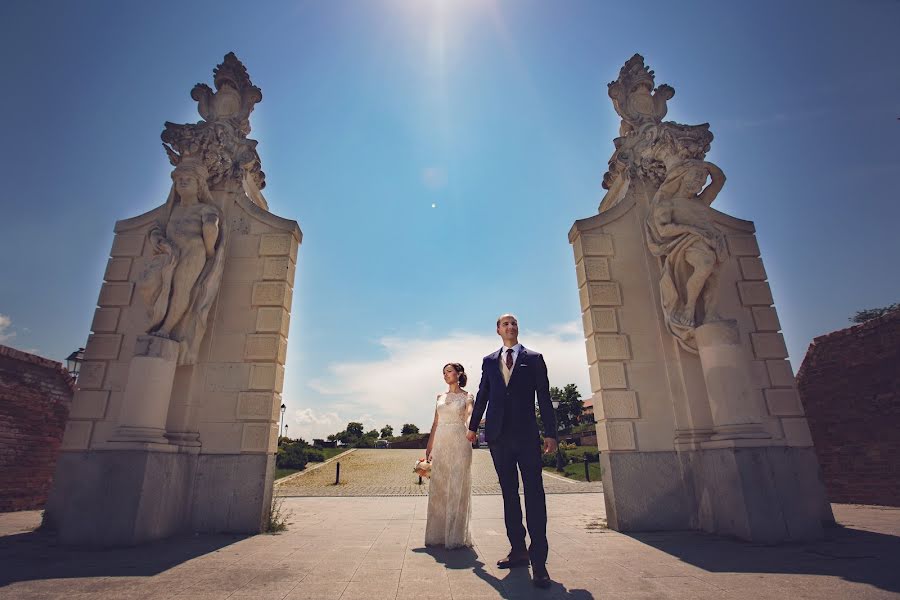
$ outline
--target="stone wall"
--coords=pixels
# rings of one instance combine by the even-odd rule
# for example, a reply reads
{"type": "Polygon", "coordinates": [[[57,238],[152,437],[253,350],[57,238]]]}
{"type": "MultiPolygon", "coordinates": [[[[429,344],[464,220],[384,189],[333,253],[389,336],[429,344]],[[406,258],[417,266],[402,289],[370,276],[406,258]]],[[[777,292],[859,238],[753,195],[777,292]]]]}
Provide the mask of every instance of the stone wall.
{"type": "Polygon", "coordinates": [[[73,392],[73,382],[60,363],[0,345],[0,474],[0,512],[36,509],[43,507],[49,491],[73,392]]]}
{"type": "Polygon", "coordinates": [[[900,470],[898,460],[900,453],[900,318],[900,311],[894,311],[883,317],[815,338],[809,349],[798,373],[798,384],[830,501],[839,502],[900,506],[900,470]]]}

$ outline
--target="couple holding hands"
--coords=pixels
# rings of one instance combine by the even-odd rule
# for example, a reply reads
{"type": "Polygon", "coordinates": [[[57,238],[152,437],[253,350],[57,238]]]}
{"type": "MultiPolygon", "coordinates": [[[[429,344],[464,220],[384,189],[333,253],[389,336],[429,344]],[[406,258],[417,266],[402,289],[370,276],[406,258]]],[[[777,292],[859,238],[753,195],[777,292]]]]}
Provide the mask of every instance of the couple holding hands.
{"type": "Polygon", "coordinates": [[[485,436],[502,491],[505,525],[511,548],[509,554],[496,564],[500,569],[531,565],[534,586],[549,588],[550,578],[546,568],[548,545],[546,534],[547,514],[543,485],[540,435],[535,412],[536,396],[543,423],[543,453],[555,453],[557,448],[555,415],[551,402],[546,364],[541,354],[522,346],[518,341],[518,323],[514,315],[504,314],[497,321],[497,332],[503,341],[503,347],[483,358],[481,379],[476,396],[463,390],[468,378],[461,363],[449,363],[443,367],[443,376],[449,390],[438,395],[434,418],[426,452],[426,460],[430,465],[430,479],[425,545],[450,548],[471,547],[473,543],[470,529],[472,444],[485,410],[485,436]],[[531,544],[526,546],[519,492],[519,472],[524,487],[527,529],[531,544]]]}

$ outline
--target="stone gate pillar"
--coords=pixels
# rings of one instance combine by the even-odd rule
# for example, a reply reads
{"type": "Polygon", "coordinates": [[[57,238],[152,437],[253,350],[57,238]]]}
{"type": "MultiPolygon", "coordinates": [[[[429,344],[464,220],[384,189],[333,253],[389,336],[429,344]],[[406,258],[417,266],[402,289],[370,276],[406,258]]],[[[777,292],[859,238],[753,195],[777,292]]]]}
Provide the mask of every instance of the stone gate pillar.
{"type": "Polygon", "coordinates": [[[265,179],[250,131],[249,115],[263,96],[233,53],[214,70],[215,89],[200,83],[190,92],[203,119],[195,124],[166,123],[161,139],[174,169],[172,189],[165,203],[145,214],[117,222],[110,257],[102,285],[45,518],[46,523],[58,529],[62,542],[101,545],[133,544],[185,532],[260,532],[269,509],[294,277],[301,232],[297,223],[272,214],[262,193],[265,179]]]}
{"type": "Polygon", "coordinates": [[[597,215],[575,222],[568,236],[574,250],[609,525],[621,531],[694,528],[765,542],[813,539],[821,535],[821,521],[831,519],[807,427],[752,224],[710,208],[726,179],[719,167],[704,160],[712,139],[708,125],[688,126],[662,120],[675,90],[665,84],[655,88],[653,74],[637,54],[627,62],[608,89],[622,124],[603,184],[607,191],[597,215]]]}

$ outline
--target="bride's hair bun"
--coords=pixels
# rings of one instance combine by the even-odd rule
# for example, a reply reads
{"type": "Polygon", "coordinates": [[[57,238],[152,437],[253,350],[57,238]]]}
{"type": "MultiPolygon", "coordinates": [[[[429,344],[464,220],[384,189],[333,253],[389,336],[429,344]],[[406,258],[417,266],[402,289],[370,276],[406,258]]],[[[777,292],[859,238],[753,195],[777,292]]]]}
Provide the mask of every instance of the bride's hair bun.
{"type": "Polygon", "coordinates": [[[443,367],[442,371],[448,366],[452,366],[458,374],[458,378],[460,387],[464,387],[467,382],[467,376],[464,369],[463,365],[459,363],[448,363],[443,367]]]}

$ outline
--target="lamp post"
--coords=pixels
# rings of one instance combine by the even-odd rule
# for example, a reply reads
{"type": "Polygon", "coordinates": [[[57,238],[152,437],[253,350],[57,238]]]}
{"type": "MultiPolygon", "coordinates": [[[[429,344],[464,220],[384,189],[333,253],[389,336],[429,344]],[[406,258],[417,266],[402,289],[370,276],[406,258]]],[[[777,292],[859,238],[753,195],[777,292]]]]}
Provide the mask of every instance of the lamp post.
{"type": "Polygon", "coordinates": [[[284,437],[287,438],[288,436],[288,426],[286,423],[284,426],[284,437]]]}
{"type": "MultiPolygon", "coordinates": [[[[555,419],[557,434],[556,470],[560,472],[564,471],[565,463],[561,447],[559,436],[559,419],[555,419]]],[[[555,414],[561,403],[557,398],[551,401],[555,414]]]]}
{"type": "Polygon", "coordinates": [[[280,438],[284,427],[284,416],[286,409],[286,405],[282,404],[280,408],[281,414],[281,424],[279,436],[280,438]]]}
{"type": "Polygon", "coordinates": [[[80,370],[80,366],[83,361],[84,353],[84,348],[78,348],[77,350],[72,352],[66,359],[66,364],[67,370],[72,378],[76,381],[80,370]]]}

